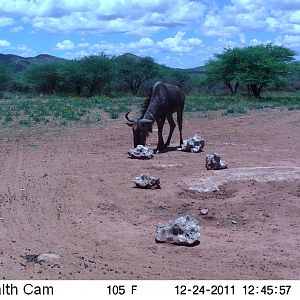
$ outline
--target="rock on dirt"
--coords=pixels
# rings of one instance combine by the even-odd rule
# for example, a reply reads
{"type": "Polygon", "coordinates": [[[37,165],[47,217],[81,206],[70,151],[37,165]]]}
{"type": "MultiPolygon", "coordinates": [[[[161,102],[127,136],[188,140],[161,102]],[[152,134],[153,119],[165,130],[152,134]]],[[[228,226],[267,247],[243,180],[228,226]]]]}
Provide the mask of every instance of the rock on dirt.
{"type": "Polygon", "coordinates": [[[217,153],[210,153],[206,155],[205,164],[206,169],[209,170],[215,170],[226,169],[227,167],[227,163],[223,160],[221,159],[221,155],[217,153]]]}
{"type": "Polygon", "coordinates": [[[187,152],[198,153],[202,151],[203,151],[204,145],[204,139],[199,136],[195,135],[194,135],[188,140],[184,140],[183,143],[180,148],[178,148],[179,151],[183,151],[187,152]]]}
{"type": "Polygon", "coordinates": [[[178,218],[174,220],[169,221],[168,224],[164,225],[161,224],[157,225],[156,234],[156,242],[163,242],[175,244],[180,245],[188,245],[188,246],[196,244],[200,235],[200,227],[198,221],[187,215],[187,216],[178,218]]]}
{"type": "Polygon", "coordinates": [[[41,264],[44,261],[50,261],[60,259],[60,256],[54,253],[50,252],[46,253],[38,254],[29,254],[24,256],[20,256],[23,257],[28,263],[31,262],[37,263],[41,264]]]}
{"type": "Polygon", "coordinates": [[[208,209],[201,209],[200,212],[201,215],[207,215],[208,213],[208,209]]]}
{"type": "Polygon", "coordinates": [[[153,150],[152,150],[147,147],[140,145],[137,146],[137,147],[128,151],[128,154],[130,158],[141,159],[149,159],[153,158],[153,150]]]}
{"type": "Polygon", "coordinates": [[[161,188],[160,183],[160,178],[152,176],[149,174],[143,174],[142,176],[136,177],[131,181],[134,182],[138,188],[151,189],[159,189],[161,188]]]}
{"type": "Polygon", "coordinates": [[[39,255],[38,254],[37,260],[40,261],[47,261],[60,259],[60,256],[54,253],[50,252],[46,253],[43,253],[39,255]]]}

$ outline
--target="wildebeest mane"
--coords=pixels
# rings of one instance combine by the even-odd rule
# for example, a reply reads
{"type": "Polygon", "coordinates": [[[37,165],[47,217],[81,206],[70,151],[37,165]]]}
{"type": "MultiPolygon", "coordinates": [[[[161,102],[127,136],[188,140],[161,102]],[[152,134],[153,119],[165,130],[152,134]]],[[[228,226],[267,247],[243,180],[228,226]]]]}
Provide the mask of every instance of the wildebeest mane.
{"type": "Polygon", "coordinates": [[[140,115],[141,117],[139,118],[142,118],[146,112],[148,108],[151,98],[151,96],[148,96],[144,101],[140,108],[140,115]]]}
{"type": "Polygon", "coordinates": [[[143,117],[147,110],[151,100],[152,88],[150,88],[148,94],[140,108],[140,113],[141,117],[139,118],[142,118],[143,117]]]}

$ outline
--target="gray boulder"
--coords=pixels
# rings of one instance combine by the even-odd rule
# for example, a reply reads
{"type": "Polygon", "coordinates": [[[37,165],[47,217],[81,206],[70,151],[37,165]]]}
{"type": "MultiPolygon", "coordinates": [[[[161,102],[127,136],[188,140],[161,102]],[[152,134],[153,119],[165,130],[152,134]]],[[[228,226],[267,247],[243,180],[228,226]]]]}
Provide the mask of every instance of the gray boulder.
{"type": "Polygon", "coordinates": [[[164,225],[161,224],[157,225],[156,234],[156,242],[164,242],[173,244],[190,246],[196,244],[198,239],[200,236],[200,227],[198,221],[187,215],[187,216],[178,218],[174,220],[169,221],[168,224],[164,225]]]}
{"type": "Polygon", "coordinates": [[[227,167],[227,163],[223,160],[221,158],[220,154],[216,153],[210,153],[206,155],[205,166],[207,170],[215,170],[226,169],[227,167]]]}

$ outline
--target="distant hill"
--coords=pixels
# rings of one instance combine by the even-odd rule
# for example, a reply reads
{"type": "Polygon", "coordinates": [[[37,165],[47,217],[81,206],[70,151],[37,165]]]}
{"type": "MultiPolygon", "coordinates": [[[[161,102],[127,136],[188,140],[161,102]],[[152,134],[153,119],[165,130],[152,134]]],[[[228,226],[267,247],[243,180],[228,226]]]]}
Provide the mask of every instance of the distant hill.
{"type": "Polygon", "coordinates": [[[53,56],[45,54],[41,54],[34,57],[27,57],[27,58],[16,55],[10,54],[0,54],[0,63],[6,66],[15,72],[21,72],[25,70],[34,65],[38,65],[64,61],[65,59],[60,58],[53,56]]]}
{"type": "MultiPolygon", "coordinates": [[[[26,58],[21,56],[10,54],[0,54],[0,63],[6,66],[15,72],[21,72],[25,70],[34,65],[38,65],[57,62],[61,62],[67,60],[62,58],[57,57],[46,54],[41,54],[34,57],[28,57],[26,58]]],[[[199,74],[204,73],[204,67],[202,66],[194,68],[185,69],[179,68],[173,68],[165,66],[167,68],[173,70],[177,70],[193,74],[199,74]]],[[[137,61],[141,59],[141,57],[131,53],[126,53],[119,56],[121,57],[128,57],[133,59],[137,61]]]]}
{"type": "Polygon", "coordinates": [[[117,56],[119,57],[123,57],[130,58],[137,61],[141,60],[141,57],[131,53],[124,53],[124,54],[117,56]]]}
{"type": "MultiPolygon", "coordinates": [[[[189,73],[192,74],[200,74],[205,73],[204,68],[204,66],[200,66],[198,67],[185,69],[181,68],[175,68],[164,66],[160,65],[170,70],[176,70],[189,73]]],[[[125,53],[119,56],[120,57],[125,57],[133,59],[137,61],[141,59],[141,57],[131,53],[125,53]]]]}
{"type": "Polygon", "coordinates": [[[200,66],[198,67],[186,69],[178,68],[175,69],[177,70],[192,74],[201,74],[205,73],[205,68],[204,66],[200,66]]]}

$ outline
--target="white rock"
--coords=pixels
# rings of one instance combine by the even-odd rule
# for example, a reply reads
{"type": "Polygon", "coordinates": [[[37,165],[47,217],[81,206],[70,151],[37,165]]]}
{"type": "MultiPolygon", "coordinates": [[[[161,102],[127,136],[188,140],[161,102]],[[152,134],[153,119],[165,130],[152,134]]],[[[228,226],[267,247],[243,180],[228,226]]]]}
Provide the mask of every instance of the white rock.
{"type": "Polygon", "coordinates": [[[128,154],[130,158],[143,159],[149,159],[153,158],[153,150],[152,150],[147,147],[140,145],[137,146],[137,147],[128,151],[128,154]]]}
{"type": "Polygon", "coordinates": [[[221,158],[220,154],[216,153],[210,153],[206,155],[205,164],[206,169],[209,170],[215,170],[226,169],[227,167],[227,163],[223,160],[221,160],[221,158]]]}
{"type": "Polygon", "coordinates": [[[194,135],[188,140],[184,140],[183,143],[180,148],[176,149],[178,150],[188,152],[198,153],[202,151],[203,151],[204,145],[204,138],[203,140],[200,136],[194,135]]]}
{"type": "Polygon", "coordinates": [[[163,242],[175,244],[189,245],[193,245],[197,241],[200,236],[200,227],[198,221],[187,215],[184,217],[180,217],[175,220],[168,221],[168,224],[164,225],[161,224],[157,225],[156,234],[156,242],[163,242]]]}
{"type": "Polygon", "coordinates": [[[54,253],[48,252],[50,253],[45,253],[38,255],[37,260],[38,261],[54,260],[60,259],[60,256],[54,253]]]}
{"type": "Polygon", "coordinates": [[[138,177],[136,177],[131,181],[135,183],[137,187],[141,188],[150,189],[159,189],[160,187],[160,178],[152,176],[149,174],[144,174],[138,177]]]}

